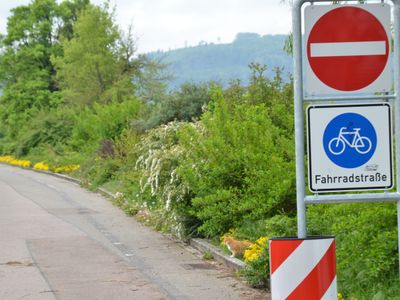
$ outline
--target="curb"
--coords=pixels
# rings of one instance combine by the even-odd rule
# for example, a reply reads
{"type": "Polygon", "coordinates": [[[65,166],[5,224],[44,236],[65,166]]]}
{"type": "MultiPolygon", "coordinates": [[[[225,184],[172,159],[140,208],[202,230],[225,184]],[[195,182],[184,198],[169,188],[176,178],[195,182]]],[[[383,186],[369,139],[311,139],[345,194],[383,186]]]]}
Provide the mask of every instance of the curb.
{"type": "Polygon", "coordinates": [[[115,192],[115,194],[105,189],[100,187],[100,188],[95,189],[100,193],[106,196],[114,199],[117,198],[117,194],[115,192]]]}
{"type": "Polygon", "coordinates": [[[227,256],[217,247],[202,239],[194,238],[189,241],[190,246],[191,246],[196,249],[203,253],[207,252],[211,252],[214,258],[214,259],[235,270],[240,270],[247,266],[246,265],[243,261],[242,261],[236,258],[227,256]]]}
{"type": "Polygon", "coordinates": [[[54,176],[52,177],[56,177],[75,183],[79,185],[82,185],[82,181],[78,179],[74,178],[64,174],[59,173],[55,173],[48,171],[40,170],[32,168],[22,168],[24,169],[31,170],[35,172],[44,174],[54,176]]]}
{"type": "MultiPolygon", "coordinates": [[[[246,267],[246,263],[236,258],[225,255],[219,248],[213,245],[207,241],[203,239],[198,238],[194,238],[189,240],[189,245],[199,251],[203,254],[207,252],[212,254],[215,260],[234,270],[240,270],[246,267]]],[[[72,182],[82,186],[82,181],[67,175],[58,173],[54,173],[49,171],[40,170],[32,168],[23,168],[21,169],[30,170],[39,173],[45,174],[72,182]]],[[[117,195],[101,187],[96,189],[97,192],[107,197],[115,199],[117,195]]],[[[12,166],[12,165],[4,163],[5,165],[12,166]]]]}
{"type": "MultiPolygon", "coordinates": [[[[32,168],[22,168],[24,169],[31,170],[35,172],[44,174],[48,175],[69,181],[77,184],[81,186],[83,185],[82,181],[79,179],[72,177],[71,176],[59,173],[55,173],[48,171],[40,170],[32,168]]],[[[114,199],[116,198],[116,194],[113,193],[103,188],[99,187],[93,191],[103,195],[114,199]]]]}

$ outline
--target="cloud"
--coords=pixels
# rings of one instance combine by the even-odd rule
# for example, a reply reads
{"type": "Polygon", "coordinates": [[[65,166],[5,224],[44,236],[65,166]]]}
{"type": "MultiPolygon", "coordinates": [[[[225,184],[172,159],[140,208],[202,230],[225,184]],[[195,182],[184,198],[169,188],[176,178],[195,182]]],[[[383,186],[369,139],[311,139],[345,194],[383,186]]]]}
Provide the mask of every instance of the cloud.
{"type": "MultiPolygon", "coordinates": [[[[160,49],[168,49],[180,47],[187,45],[197,45],[200,41],[215,42],[231,42],[238,32],[255,32],[261,34],[267,34],[288,33],[290,29],[290,10],[288,5],[282,4],[280,0],[199,0],[111,0],[111,5],[116,5],[117,23],[125,30],[129,24],[133,24],[134,31],[138,37],[138,48],[140,53],[160,49]]],[[[11,8],[22,4],[29,4],[30,0],[0,0],[0,32],[6,32],[6,19],[11,8]]],[[[102,4],[104,0],[91,0],[95,4],[102,4]]]]}
{"type": "Polygon", "coordinates": [[[134,28],[139,37],[139,50],[144,51],[182,47],[186,44],[195,45],[201,41],[214,42],[218,41],[231,42],[238,32],[256,32],[260,34],[289,33],[291,20],[289,6],[284,4],[279,0],[221,0],[217,1],[205,0],[152,0],[134,1],[120,0],[117,7],[118,19],[129,22],[133,22],[134,28]]]}

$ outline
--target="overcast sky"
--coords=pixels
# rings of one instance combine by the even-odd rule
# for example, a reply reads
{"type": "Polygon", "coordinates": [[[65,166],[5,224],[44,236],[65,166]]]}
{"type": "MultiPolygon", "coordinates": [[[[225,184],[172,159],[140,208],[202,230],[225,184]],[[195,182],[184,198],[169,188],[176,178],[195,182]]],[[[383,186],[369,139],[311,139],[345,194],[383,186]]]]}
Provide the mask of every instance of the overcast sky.
{"type": "MultiPolygon", "coordinates": [[[[279,0],[111,0],[112,4],[116,6],[117,22],[124,30],[131,23],[133,24],[134,32],[138,39],[138,49],[140,53],[158,50],[166,50],[197,45],[200,41],[219,43],[231,42],[238,32],[253,32],[261,34],[289,34],[291,23],[290,8],[288,4],[284,4],[279,0]]],[[[6,21],[11,8],[21,5],[29,4],[31,0],[0,0],[0,32],[6,33],[6,21]]],[[[101,4],[103,0],[92,0],[92,3],[101,4]]]]}

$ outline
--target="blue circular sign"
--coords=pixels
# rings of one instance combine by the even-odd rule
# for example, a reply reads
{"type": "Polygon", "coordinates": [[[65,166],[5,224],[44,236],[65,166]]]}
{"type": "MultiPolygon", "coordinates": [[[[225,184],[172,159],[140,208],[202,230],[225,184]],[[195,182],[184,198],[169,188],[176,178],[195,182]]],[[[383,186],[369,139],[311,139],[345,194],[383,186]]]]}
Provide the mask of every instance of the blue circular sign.
{"type": "Polygon", "coordinates": [[[377,143],[377,137],[375,129],[369,120],[360,114],[354,113],[344,113],[337,116],[331,120],[325,129],[323,137],[323,144],[325,152],[329,159],[335,164],[344,168],[355,168],[361,166],[369,161],[375,152],[377,143]]]}

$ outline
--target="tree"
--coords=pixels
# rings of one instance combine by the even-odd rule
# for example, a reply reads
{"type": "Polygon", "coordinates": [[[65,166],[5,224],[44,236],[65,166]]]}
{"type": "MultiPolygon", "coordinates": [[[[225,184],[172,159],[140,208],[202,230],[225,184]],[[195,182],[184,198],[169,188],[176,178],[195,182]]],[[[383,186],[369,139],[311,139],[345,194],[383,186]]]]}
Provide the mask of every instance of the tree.
{"type": "Polygon", "coordinates": [[[77,20],[73,27],[73,35],[71,39],[63,39],[61,44],[63,48],[63,55],[53,55],[52,60],[56,67],[58,81],[63,90],[63,97],[67,102],[80,105],[91,105],[96,102],[105,104],[114,101],[120,102],[134,94],[135,88],[133,78],[138,75],[146,65],[146,59],[142,56],[135,57],[136,47],[131,26],[125,35],[115,23],[113,14],[107,5],[101,6],[88,5],[79,15],[77,20]]]}
{"type": "Polygon", "coordinates": [[[88,0],[63,1],[59,6],[55,0],[34,0],[28,5],[14,8],[7,24],[7,34],[0,39],[0,84],[4,89],[0,101],[0,118],[4,132],[10,140],[16,138],[24,124],[41,110],[48,109],[58,106],[61,102],[59,88],[54,80],[55,69],[50,59],[51,56],[61,52],[59,41],[60,36],[68,32],[67,28],[74,20],[78,11],[87,4],[88,0]]]}
{"type": "Polygon", "coordinates": [[[173,121],[192,121],[192,120],[200,117],[203,111],[203,108],[207,105],[210,100],[209,89],[209,85],[205,84],[186,83],[181,85],[179,89],[170,93],[170,94],[164,96],[164,99],[161,100],[153,110],[146,126],[150,128],[173,121]]]}
{"type": "Polygon", "coordinates": [[[63,93],[65,101],[74,103],[87,104],[92,103],[99,100],[115,81],[118,71],[118,63],[116,57],[116,44],[119,36],[117,28],[105,7],[101,8],[90,4],[85,10],[81,12],[73,28],[74,33],[70,40],[64,39],[62,42],[64,52],[63,55],[53,56],[52,60],[56,66],[57,76],[60,86],[64,89],[63,93]]]}

